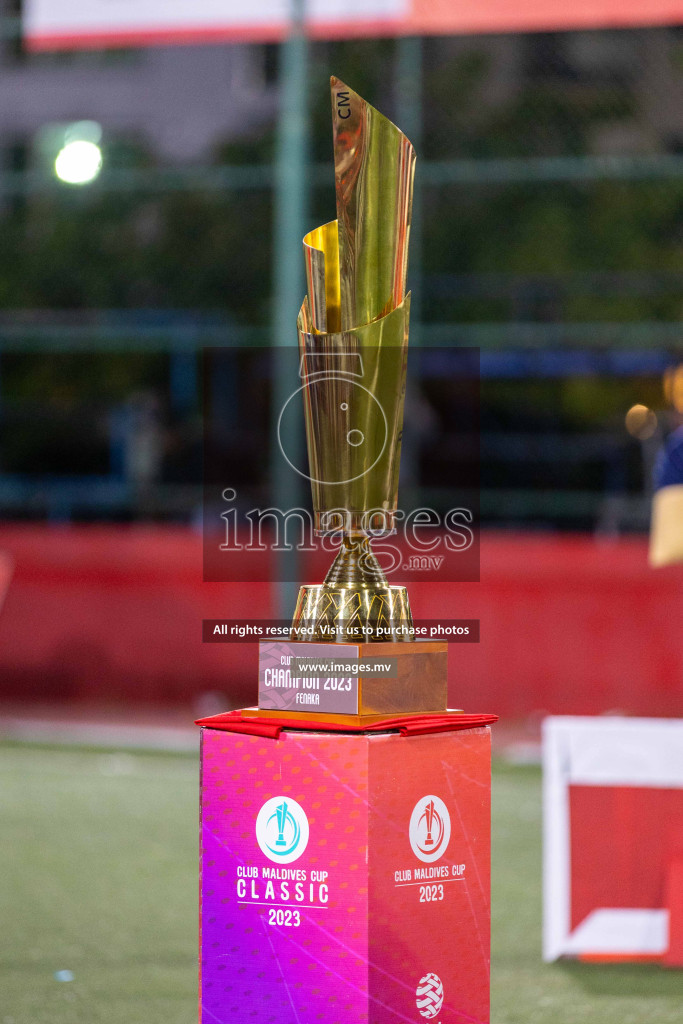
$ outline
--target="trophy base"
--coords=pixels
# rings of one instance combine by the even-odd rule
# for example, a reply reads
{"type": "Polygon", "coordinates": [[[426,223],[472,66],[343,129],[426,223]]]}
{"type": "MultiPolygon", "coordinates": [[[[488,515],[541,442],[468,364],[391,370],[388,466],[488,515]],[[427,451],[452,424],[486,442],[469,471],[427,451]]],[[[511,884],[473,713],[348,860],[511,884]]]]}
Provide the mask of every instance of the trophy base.
{"type": "Polygon", "coordinates": [[[413,643],[351,644],[281,641],[259,642],[259,714],[281,715],[300,714],[303,720],[337,722],[355,725],[370,724],[370,719],[430,713],[443,714],[447,709],[447,673],[448,643],[419,640],[413,643]],[[319,667],[314,676],[301,677],[292,671],[292,658],[349,660],[355,658],[359,661],[385,659],[391,676],[382,677],[361,672],[356,676],[337,677],[333,670],[319,667]]]}
{"type": "Polygon", "coordinates": [[[296,642],[359,643],[413,642],[412,619],[407,591],[404,586],[369,583],[353,583],[336,584],[325,583],[316,585],[305,585],[300,588],[292,625],[291,640],[296,642]]]}

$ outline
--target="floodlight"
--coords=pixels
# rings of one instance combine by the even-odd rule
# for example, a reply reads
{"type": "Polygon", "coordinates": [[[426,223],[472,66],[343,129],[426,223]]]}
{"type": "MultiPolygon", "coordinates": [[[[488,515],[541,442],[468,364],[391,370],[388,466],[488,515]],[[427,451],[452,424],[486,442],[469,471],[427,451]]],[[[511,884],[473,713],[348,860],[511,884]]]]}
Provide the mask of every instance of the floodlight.
{"type": "Polygon", "coordinates": [[[80,139],[66,143],[56,157],[54,166],[57,177],[65,183],[82,185],[92,182],[98,175],[102,166],[102,152],[99,146],[93,142],[80,139]]]}

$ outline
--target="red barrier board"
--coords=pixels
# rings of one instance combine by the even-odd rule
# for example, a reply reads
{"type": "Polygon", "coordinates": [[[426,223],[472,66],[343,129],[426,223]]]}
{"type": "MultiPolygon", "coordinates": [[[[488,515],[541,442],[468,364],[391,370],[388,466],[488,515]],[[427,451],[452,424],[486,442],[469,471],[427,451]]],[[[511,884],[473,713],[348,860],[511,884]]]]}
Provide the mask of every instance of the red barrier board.
{"type": "Polygon", "coordinates": [[[185,528],[121,528],[106,526],[50,528],[43,525],[0,527],[0,550],[11,555],[14,573],[0,618],[0,698],[11,700],[114,702],[187,703],[208,690],[228,694],[235,702],[250,703],[256,693],[254,643],[234,644],[227,648],[201,644],[201,621],[213,615],[240,617],[247,607],[254,617],[273,617],[271,595],[268,585],[228,586],[202,583],[201,537],[185,528]],[[228,685],[228,659],[232,681],[228,685]]]}
{"type": "MultiPolygon", "coordinates": [[[[13,561],[13,575],[0,617],[0,699],[21,699],[187,703],[206,690],[225,693],[224,707],[253,704],[256,698],[257,644],[202,644],[202,619],[276,618],[274,591],[266,584],[227,585],[201,582],[201,537],[185,527],[4,526],[0,530],[0,547],[13,561]]],[[[449,705],[471,711],[492,707],[507,719],[536,713],[591,714],[617,710],[640,715],[680,715],[683,704],[683,631],[676,627],[683,619],[683,566],[654,570],[648,567],[646,538],[596,542],[591,537],[484,533],[481,541],[481,583],[410,586],[411,605],[416,619],[473,618],[481,621],[480,644],[451,644],[449,655],[449,705]]]]}
{"type": "Polygon", "coordinates": [[[669,910],[669,943],[663,961],[666,966],[683,967],[683,855],[673,859],[670,863],[667,878],[665,898],[665,903],[669,910]]]}

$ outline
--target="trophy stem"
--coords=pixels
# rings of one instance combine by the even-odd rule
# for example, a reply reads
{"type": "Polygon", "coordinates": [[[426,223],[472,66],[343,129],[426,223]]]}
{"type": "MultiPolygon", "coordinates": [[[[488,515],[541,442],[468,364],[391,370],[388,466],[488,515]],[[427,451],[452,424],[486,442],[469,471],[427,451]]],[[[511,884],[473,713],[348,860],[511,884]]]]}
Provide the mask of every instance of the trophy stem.
{"type": "Polygon", "coordinates": [[[366,533],[344,533],[339,552],[335,558],[325,578],[325,586],[339,586],[359,584],[378,584],[386,587],[388,581],[371,547],[370,538],[366,533]]]}
{"type": "Polygon", "coordinates": [[[322,585],[301,586],[293,621],[291,637],[293,641],[338,642],[385,642],[410,641],[414,639],[411,631],[413,625],[406,587],[390,585],[370,545],[370,537],[364,533],[344,533],[338,553],[322,585]]]}

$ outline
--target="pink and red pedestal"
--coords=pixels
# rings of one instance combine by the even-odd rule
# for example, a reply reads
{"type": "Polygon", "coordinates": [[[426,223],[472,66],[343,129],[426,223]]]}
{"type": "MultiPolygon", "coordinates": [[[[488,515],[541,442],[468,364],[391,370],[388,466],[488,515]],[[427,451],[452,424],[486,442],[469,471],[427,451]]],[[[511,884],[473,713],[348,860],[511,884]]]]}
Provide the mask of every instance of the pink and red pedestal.
{"type": "Polygon", "coordinates": [[[297,729],[230,715],[202,720],[201,846],[201,947],[200,1024],[353,1024],[395,1024],[431,1020],[438,1024],[486,1024],[489,1020],[490,831],[490,716],[441,715],[443,731],[422,732],[419,723],[400,732],[396,720],[362,731],[297,729]]]}

